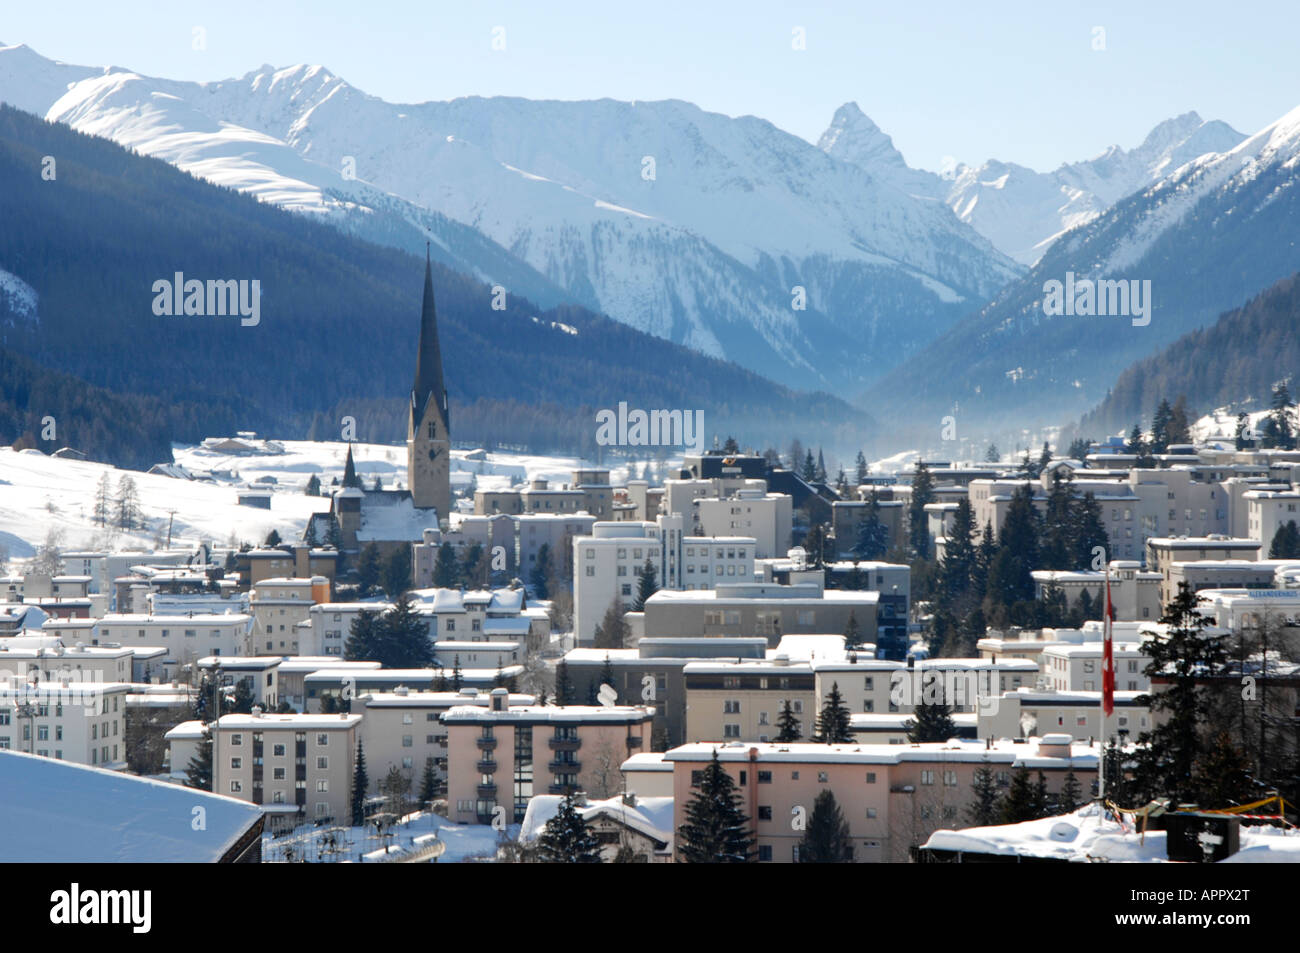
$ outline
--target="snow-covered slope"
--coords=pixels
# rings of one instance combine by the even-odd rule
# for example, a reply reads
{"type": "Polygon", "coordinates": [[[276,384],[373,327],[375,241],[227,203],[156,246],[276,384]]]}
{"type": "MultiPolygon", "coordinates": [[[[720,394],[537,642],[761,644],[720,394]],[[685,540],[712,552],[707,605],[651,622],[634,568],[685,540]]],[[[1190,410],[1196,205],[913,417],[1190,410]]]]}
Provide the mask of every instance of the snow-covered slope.
{"type": "Polygon", "coordinates": [[[969,223],[1001,251],[1022,264],[1033,265],[1064,232],[1095,219],[1122,198],[1155,183],[1187,163],[1209,153],[1224,153],[1236,147],[1245,137],[1224,122],[1203,120],[1193,111],[1157,124],[1139,146],[1127,151],[1115,145],[1089,160],[1067,164],[1045,174],[1014,163],[991,159],[978,166],[960,165],[944,176],[908,167],[892,142],[853,102],[839,108],[818,145],[830,155],[857,165],[911,193],[941,200],[962,220],[969,223]]]}
{"type": "MultiPolygon", "coordinates": [[[[381,211],[424,227],[428,215],[472,230],[565,296],[637,327],[798,385],[834,387],[856,384],[932,338],[1019,273],[1013,263],[936,201],[921,199],[754,117],[731,119],[682,102],[540,102],[502,97],[398,106],[367,95],[319,66],[262,67],[236,79],[204,84],[169,82],[117,69],[97,70],[53,64],[22,47],[0,48],[0,97],[86,132],[105,136],[210,179],[300,211],[321,212],[347,222],[381,211]],[[794,306],[803,287],[807,308],[794,306]]],[[[467,256],[474,272],[520,292],[518,285],[467,256]]],[[[459,232],[446,241],[454,251],[465,235],[459,232]]]]}

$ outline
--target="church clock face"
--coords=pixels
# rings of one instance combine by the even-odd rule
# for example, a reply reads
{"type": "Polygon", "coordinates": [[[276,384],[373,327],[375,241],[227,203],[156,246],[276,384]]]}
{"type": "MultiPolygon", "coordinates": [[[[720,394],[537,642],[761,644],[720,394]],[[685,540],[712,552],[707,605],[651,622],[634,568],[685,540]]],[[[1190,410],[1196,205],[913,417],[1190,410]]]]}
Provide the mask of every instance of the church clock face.
{"type": "Polygon", "coordinates": [[[433,461],[437,459],[441,452],[440,448],[431,448],[428,453],[430,461],[433,461]]]}

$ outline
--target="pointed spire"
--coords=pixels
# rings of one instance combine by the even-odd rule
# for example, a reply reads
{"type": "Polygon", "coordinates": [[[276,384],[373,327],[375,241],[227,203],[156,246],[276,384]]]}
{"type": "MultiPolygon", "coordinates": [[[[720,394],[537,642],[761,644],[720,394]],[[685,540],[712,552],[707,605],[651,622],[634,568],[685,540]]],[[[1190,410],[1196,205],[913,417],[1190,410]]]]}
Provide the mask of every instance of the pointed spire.
{"type": "Polygon", "coordinates": [[[418,419],[423,413],[431,397],[442,411],[442,416],[446,419],[445,394],[432,281],[431,253],[427,242],[426,249],[426,265],[416,370],[412,395],[413,409],[418,419]]]}
{"type": "Polygon", "coordinates": [[[362,488],[356,472],[354,462],[351,442],[349,441],[345,466],[345,472],[342,483],[343,487],[348,488],[362,488]]]}

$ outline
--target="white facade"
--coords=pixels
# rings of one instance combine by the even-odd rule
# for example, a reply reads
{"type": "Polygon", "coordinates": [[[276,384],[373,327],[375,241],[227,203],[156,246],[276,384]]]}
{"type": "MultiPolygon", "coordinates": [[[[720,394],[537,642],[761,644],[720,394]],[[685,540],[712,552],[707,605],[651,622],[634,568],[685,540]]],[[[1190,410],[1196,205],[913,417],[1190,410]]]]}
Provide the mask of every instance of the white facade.
{"type": "Polygon", "coordinates": [[[118,770],[125,768],[125,713],[130,684],[120,682],[82,681],[61,680],[32,684],[23,679],[0,681],[0,750],[14,750],[76,763],[118,770]]]}
{"type": "Polygon", "coordinates": [[[95,642],[100,643],[116,643],[127,646],[147,645],[166,648],[168,657],[183,665],[209,655],[229,656],[250,654],[251,616],[244,614],[201,614],[168,616],[111,613],[98,620],[94,630],[95,642]]]}

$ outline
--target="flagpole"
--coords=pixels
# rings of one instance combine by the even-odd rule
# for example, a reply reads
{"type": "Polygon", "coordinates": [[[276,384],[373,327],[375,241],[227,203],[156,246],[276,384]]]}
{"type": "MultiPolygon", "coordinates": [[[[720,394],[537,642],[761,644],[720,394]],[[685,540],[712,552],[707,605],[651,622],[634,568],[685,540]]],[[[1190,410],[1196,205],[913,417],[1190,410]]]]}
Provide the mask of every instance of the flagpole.
{"type": "Polygon", "coordinates": [[[1098,770],[1098,795],[1104,806],[1106,787],[1106,757],[1107,723],[1109,687],[1112,683],[1110,674],[1113,663],[1112,638],[1112,628],[1113,610],[1111,599],[1109,572],[1109,561],[1105,567],[1105,604],[1103,626],[1103,647],[1101,671],[1100,714],[1100,748],[1098,770]]]}

